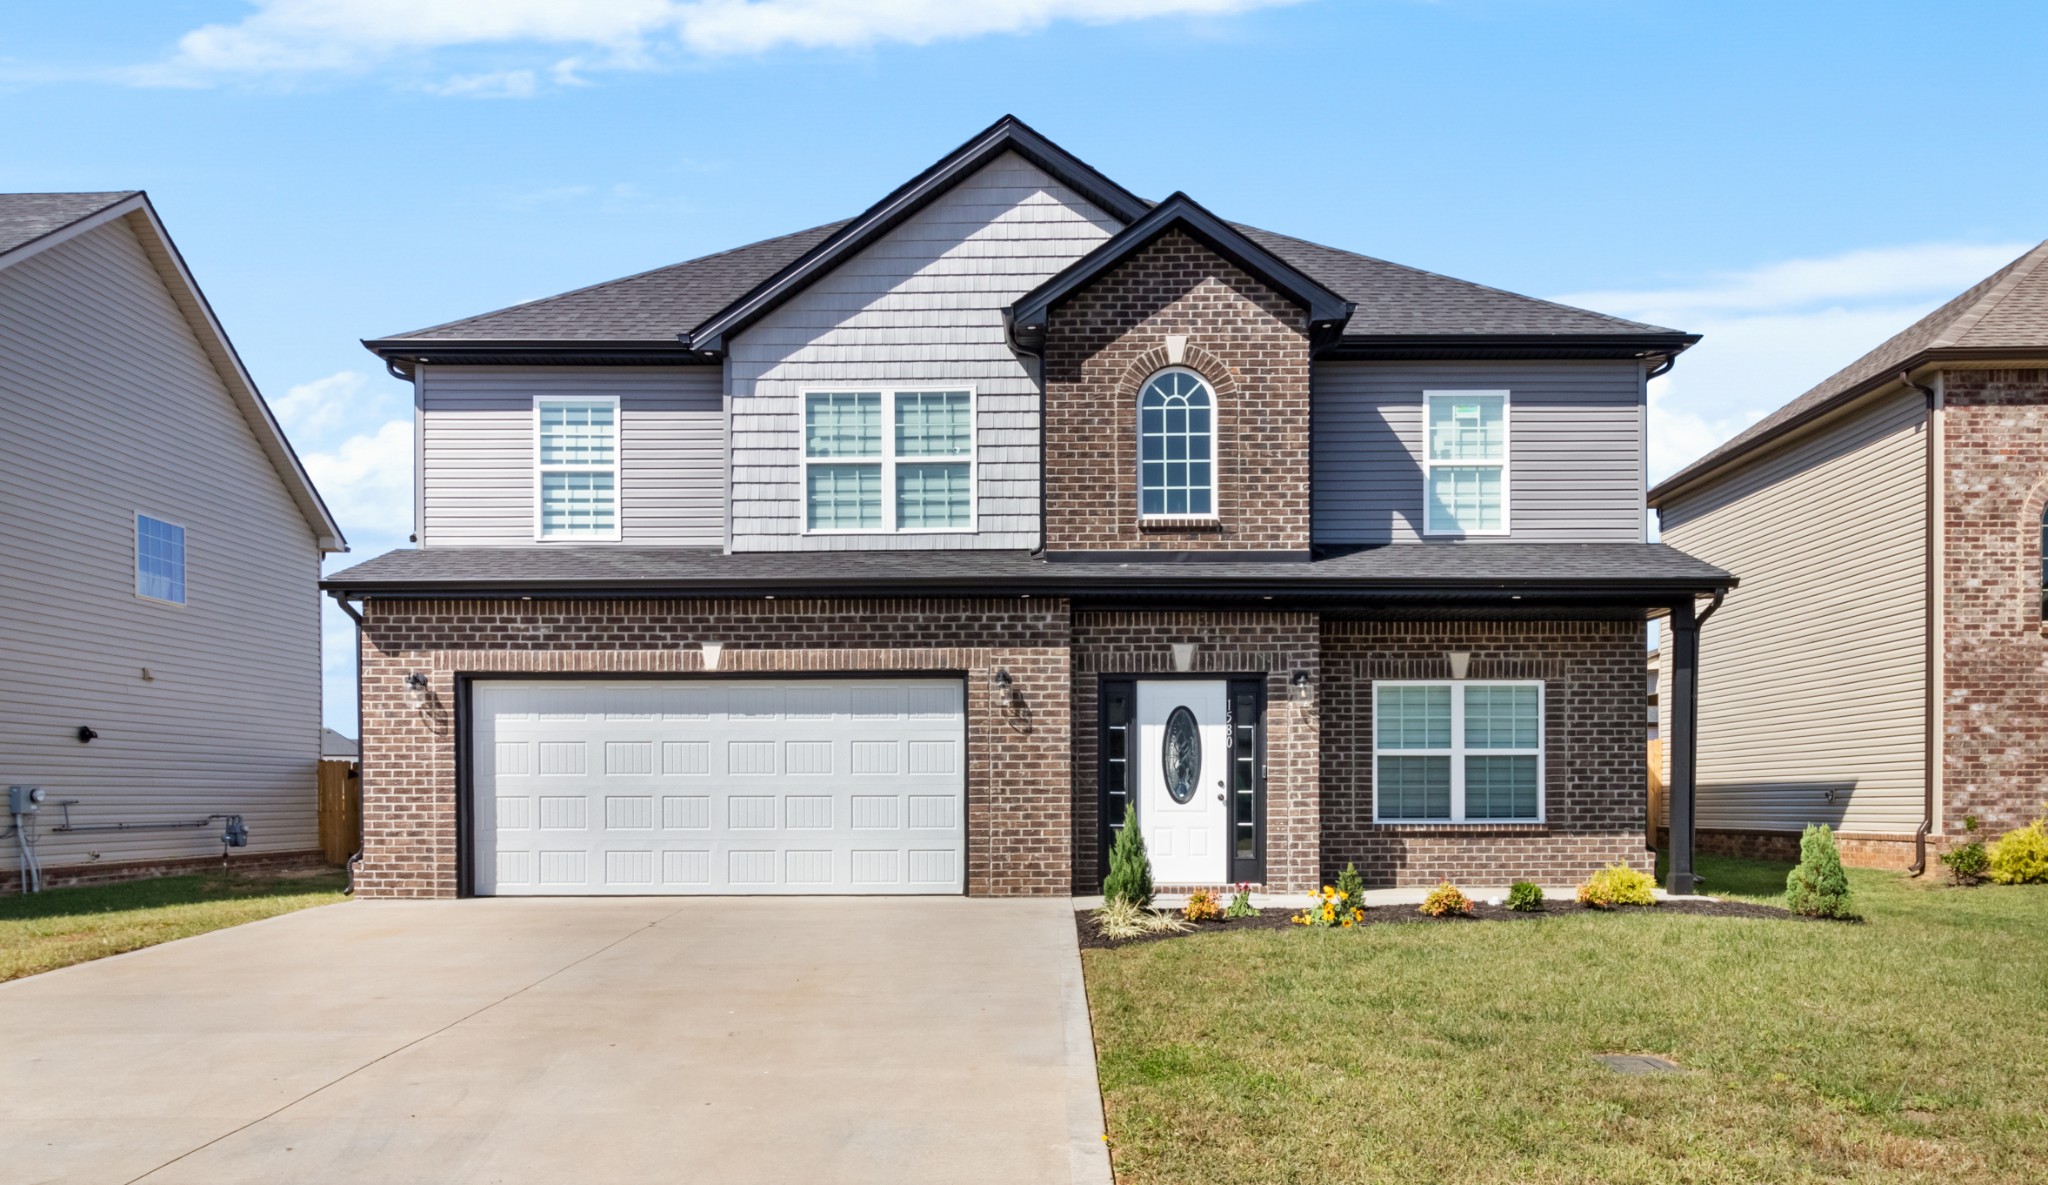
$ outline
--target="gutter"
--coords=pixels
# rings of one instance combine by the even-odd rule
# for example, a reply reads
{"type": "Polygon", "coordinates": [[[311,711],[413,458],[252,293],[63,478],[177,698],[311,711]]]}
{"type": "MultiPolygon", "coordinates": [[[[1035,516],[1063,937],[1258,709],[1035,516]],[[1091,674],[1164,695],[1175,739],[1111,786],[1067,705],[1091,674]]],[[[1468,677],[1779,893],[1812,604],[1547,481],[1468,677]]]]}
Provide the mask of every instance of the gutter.
{"type": "MultiPolygon", "coordinates": [[[[341,610],[352,619],[356,628],[356,731],[358,751],[357,758],[357,794],[362,797],[367,787],[367,767],[363,745],[364,693],[361,656],[364,615],[349,603],[348,594],[338,590],[330,590],[329,594],[341,610]]],[[[355,890],[355,875],[362,862],[365,845],[366,813],[359,808],[356,851],[346,863],[348,878],[346,893],[352,896],[355,890]]]]}

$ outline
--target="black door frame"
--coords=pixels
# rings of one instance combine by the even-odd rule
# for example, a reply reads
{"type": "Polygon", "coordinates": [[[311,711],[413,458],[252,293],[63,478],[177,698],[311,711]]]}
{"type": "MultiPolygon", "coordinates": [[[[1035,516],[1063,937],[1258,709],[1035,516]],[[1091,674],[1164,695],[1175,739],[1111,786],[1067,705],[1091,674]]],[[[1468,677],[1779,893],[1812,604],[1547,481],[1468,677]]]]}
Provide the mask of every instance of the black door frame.
{"type": "MultiPolygon", "coordinates": [[[[1225,883],[1264,883],[1267,843],[1268,759],[1267,723],[1269,699],[1266,674],[1251,672],[1158,673],[1098,675],[1096,789],[1098,880],[1107,876],[1109,852],[1116,836],[1109,817],[1113,761],[1123,760],[1127,774],[1132,747],[1127,732],[1123,758],[1111,758],[1111,728],[1134,726],[1137,684],[1144,682],[1197,681],[1226,683],[1226,751],[1234,765],[1240,728],[1250,725],[1253,746],[1252,817],[1254,841],[1251,857],[1237,857],[1235,801],[1226,800],[1226,830],[1224,839],[1225,883]],[[1110,721],[1112,697],[1122,694],[1129,706],[1126,725],[1113,726],[1110,721]],[[1255,718],[1247,723],[1238,719],[1239,698],[1246,695],[1255,718]]],[[[1136,781],[1126,778],[1125,824],[1137,819],[1140,803],[1136,781]]],[[[1234,768],[1225,775],[1227,783],[1234,779],[1234,768]]],[[[1236,794],[1234,784],[1226,792],[1236,794]]]]}

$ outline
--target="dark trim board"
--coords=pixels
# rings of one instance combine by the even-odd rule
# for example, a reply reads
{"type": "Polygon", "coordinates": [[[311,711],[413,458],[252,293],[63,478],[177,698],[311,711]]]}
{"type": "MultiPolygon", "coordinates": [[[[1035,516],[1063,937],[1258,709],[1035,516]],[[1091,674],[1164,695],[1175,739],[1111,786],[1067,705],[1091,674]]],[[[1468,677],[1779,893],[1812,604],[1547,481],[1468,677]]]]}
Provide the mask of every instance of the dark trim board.
{"type": "MultiPolygon", "coordinates": [[[[962,688],[962,741],[971,743],[974,720],[969,672],[958,670],[863,671],[633,672],[481,672],[456,674],[454,711],[456,860],[457,897],[466,899],[476,897],[474,729],[474,684],[478,682],[755,682],[797,680],[869,681],[902,679],[957,680],[962,688]]],[[[969,753],[962,753],[962,896],[970,896],[974,839],[969,810],[978,792],[969,753]]],[[[694,896],[745,896],[741,894],[690,894],[694,896]]]]}

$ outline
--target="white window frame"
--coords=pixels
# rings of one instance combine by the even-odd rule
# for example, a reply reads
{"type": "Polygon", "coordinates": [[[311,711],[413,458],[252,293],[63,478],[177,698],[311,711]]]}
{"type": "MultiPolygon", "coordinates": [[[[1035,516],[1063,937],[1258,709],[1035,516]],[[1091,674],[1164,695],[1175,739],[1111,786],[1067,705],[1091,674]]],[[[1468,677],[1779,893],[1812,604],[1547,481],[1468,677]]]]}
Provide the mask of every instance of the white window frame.
{"type": "Polygon", "coordinates": [[[1371,703],[1373,743],[1369,758],[1369,780],[1372,787],[1374,823],[1382,825],[1474,827],[1529,825],[1547,823],[1547,690],[1543,680],[1374,680],[1371,703]],[[1444,749],[1381,749],[1378,732],[1380,693],[1386,687],[1446,687],[1452,689],[1451,747],[1444,749]],[[1533,749],[1517,748],[1468,749],[1465,744],[1465,688],[1534,687],[1537,693],[1537,744],[1533,749]],[[1533,818],[1466,818],[1466,758],[1470,756],[1535,756],[1537,776],[1537,812],[1533,818]],[[1451,770],[1450,815],[1444,818],[1381,817],[1378,793],[1378,763],[1381,756],[1404,757],[1449,757],[1451,770]]]}
{"type": "Polygon", "coordinates": [[[624,432],[619,398],[615,396],[569,396],[537,395],[533,397],[531,420],[533,534],[535,542],[562,545],[616,542],[622,539],[624,518],[624,485],[622,471],[624,432]],[[612,532],[604,535],[586,533],[550,536],[544,534],[543,480],[549,472],[572,473],[610,473],[613,480],[614,514],[612,532]],[[607,466],[543,464],[541,414],[543,405],[602,406],[611,408],[614,439],[611,464],[607,466]]]}
{"type": "Polygon", "coordinates": [[[800,389],[797,419],[797,449],[802,462],[798,498],[798,514],[804,536],[969,535],[978,533],[980,497],[979,399],[977,387],[968,383],[849,382],[840,384],[811,386],[800,389]],[[808,453],[808,406],[811,395],[869,393],[881,394],[882,452],[874,457],[811,457],[808,453]],[[965,391],[968,399],[969,453],[964,457],[921,456],[898,457],[895,410],[898,395],[965,391]],[[811,528],[809,510],[810,473],[813,466],[880,465],[883,501],[883,525],[873,528],[811,528]],[[958,464],[965,460],[969,470],[969,515],[965,527],[898,527],[897,464],[958,464]]]}
{"type": "Polygon", "coordinates": [[[1221,416],[1220,400],[1215,385],[1205,376],[1189,367],[1176,365],[1162,368],[1148,375],[1140,385],[1132,410],[1134,417],[1134,485],[1140,522],[1220,522],[1221,490],[1220,458],[1221,416]],[[1146,513],[1143,508],[1144,492],[1144,392],[1158,378],[1171,373],[1185,374],[1198,381],[1210,397],[1209,463],[1211,506],[1208,512],[1146,513]]]}
{"type": "Polygon", "coordinates": [[[154,604],[180,609],[186,608],[190,598],[190,530],[184,524],[138,509],[131,518],[133,533],[133,564],[131,589],[136,598],[154,604]],[[182,572],[181,585],[185,593],[185,600],[175,600],[153,596],[142,591],[143,572],[142,568],[141,523],[144,518],[178,528],[184,541],[180,558],[182,572]]]}
{"type": "Polygon", "coordinates": [[[1511,534],[1513,417],[1511,392],[1505,389],[1428,389],[1423,392],[1421,424],[1422,494],[1423,536],[1452,538],[1505,536],[1511,534]],[[1430,439],[1431,403],[1439,399],[1469,398],[1475,396],[1498,396],[1502,402],[1502,453],[1500,462],[1438,461],[1433,459],[1430,439]],[[1501,472],[1501,526],[1495,530],[1468,530],[1460,528],[1438,528],[1431,521],[1431,495],[1434,468],[1465,468],[1497,464],[1501,472]]]}

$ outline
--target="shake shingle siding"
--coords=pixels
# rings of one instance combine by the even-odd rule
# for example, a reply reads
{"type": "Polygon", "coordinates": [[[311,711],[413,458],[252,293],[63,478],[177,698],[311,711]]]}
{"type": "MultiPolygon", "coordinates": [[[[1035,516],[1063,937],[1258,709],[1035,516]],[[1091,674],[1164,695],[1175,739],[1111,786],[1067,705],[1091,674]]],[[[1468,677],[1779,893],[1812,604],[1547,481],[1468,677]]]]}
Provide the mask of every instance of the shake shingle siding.
{"type": "Polygon", "coordinates": [[[737,336],[731,350],[733,550],[994,547],[1036,546],[1038,495],[1037,386],[1005,340],[1002,309],[1100,243],[1117,228],[1113,219],[1066,190],[1038,168],[1014,154],[997,159],[851,260],[737,336]],[[803,535],[802,392],[841,383],[869,391],[892,382],[971,387],[978,393],[978,530],[974,535],[839,536],[803,535]]]}
{"type": "Polygon", "coordinates": [[[620,402],[620,507],[623,543],[650,546],[718,546],[724,531],[722,370],[717,366],[570,368],[425,366],[419,367],[424,449],[423,546],[533,545],[534,541],[534,400],[538,397],[616,397],[620,402]]]}
{"type": "Polygon", "coordinates": [[[1423,392],[1468,389],[1508,390],[1510,411],[1509,534],[1472,540],[1476,542],[1641,542],[1647,530],[1644,507],[1645,405],[1641,364],[1631,360],[1550,362],[1323,362],[1314,367],[1313,530],[1318,545],[1417,542],[1423,535],[1423,392]]]}

